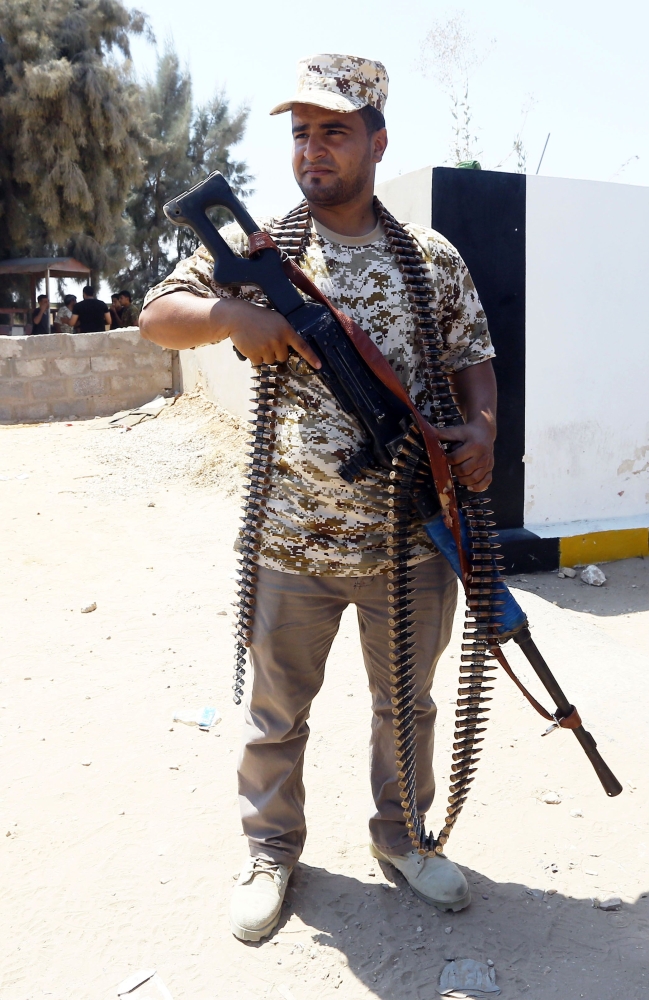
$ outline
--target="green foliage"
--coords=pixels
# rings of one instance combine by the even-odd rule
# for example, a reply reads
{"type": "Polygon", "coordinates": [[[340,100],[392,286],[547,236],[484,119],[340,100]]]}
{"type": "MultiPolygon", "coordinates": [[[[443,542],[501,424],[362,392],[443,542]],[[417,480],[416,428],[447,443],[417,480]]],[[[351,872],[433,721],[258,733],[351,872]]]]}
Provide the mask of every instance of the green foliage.
{"type": "Polygon", "coordinates": [[[223,92],[218,92],[209,103],[193,110],[190,74],[181,68],[176,54],[169,46],[159,58],[155,80],[146,85],[144,93],[149,141],[142,181],[135,186],[127,201],[126,216],[130,230],[126,243],[127,264],[115,276],[116,283],[132,288],[136,298],[142,298],[147,289],[165,277],[179,259],[194,250],[197,242],[189,231],[173,229],[163,213],[164,203],[217,169],[224,174],[237,192],[244,193],[250,180],[245,164],[231,159],[230,148],[241,140],[249,111],[243,107],[232,113],[223,92]]]}
{"type": "MultiPolygon", "coordinates": [[[[141,86],[132,72],[129,38],[149,31],[144,15],[116,0],[0,0],[0,258],[71,254],[92,268],[95,285],[100,274],[132,288],[138,296],[168,273],[177,259],[195,249],[192,235],[172,228],[161,211],[165,202],[215,169],[221,170],[239,193],[245,193],[249,179],[245,164],[231,159],[229,149],[243,137],[248,111],[244,108],[232,112],[222,92],[204,106],[193,109],[190,77],[170,47],[159,57],[156,79],[141,86]]],[[[25,298],[26,282],[1,280],[0,299],[25,298]]]]}
{"type": "Polygon", "coordinates": [[[0,257],[62,252],[71,241],[82,260],[87,248],[90,267],[103,265],[101,247],[113,240],[123,224],[122,215],[127,194],[141,174],[141,148],[146,139],[140,90],[131,72],[129,37],[146,31],[146,20],[140,12],[128,9],[118,0],[0,0],[0,257]]]}

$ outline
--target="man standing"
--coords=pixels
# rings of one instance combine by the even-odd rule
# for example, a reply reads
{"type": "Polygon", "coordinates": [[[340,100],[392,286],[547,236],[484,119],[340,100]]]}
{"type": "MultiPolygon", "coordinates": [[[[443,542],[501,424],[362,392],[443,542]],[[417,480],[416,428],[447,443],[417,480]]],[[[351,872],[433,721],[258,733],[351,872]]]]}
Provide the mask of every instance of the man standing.
{"type": "Polygon", "coordinates": [[[76,296],[70,294],[66,294],[63,301],[63,305],[59,309],[56,314],[56,322],[59,326],[59,332],[70,334],[74,332],[73,327],[73,309],[77,301],[76,296]]]}
{"type": "Polygon", "coordinates": [[[120,316],[121,318],[122,307],[120,301],[120,297],[118,293],[114,293],[111,297],[110,313],[111,317],[111,323],[110,327],[111,331],[122,327],[120,316]]]}
{"type": "Polygon", "coordinates": [[[46,295],[43,294],[38,296],[37,303],[37,308],[32,311],[32,335],[41,335],[50,333],[49,320],[49,301],[46,295]]]}
{"type": "Polygon", "coordinates": [[[88,285],[83,288],[83,298],[81,302],[77,302],[73,308],[73,313],[70,324],[75,328],[75,332],[86,333],[103,332],[110,327],[111,319],[109,308],[104,302],[96,298],[93,286],[88,285]]]}
{"type": "Polygon", "coordinates": [[[129,291],[123,290],[118,293],[121,310],[120,315],[120,323],[121,327],[137,327],[139,323],[139,310],[132,302],[132,296],[129,291]]]}
{"type": "MultiPolygon", "coordinates": [[[[240,939],[257,941],[277,924],[288,879],[305,843],[303,768],[310,706],[323,681],[325,662],[346,605],[356,604],[372,700],[371,783],[376,810],[370,820],[371,852],[399,869],[420,898],[443,909],[461,910],[471,901],[467,882],[460,870],[444,856],[424,857],[412,850],[401,809],[393,743],[388,648],[388,559],[385,485],[372,473],[349,486],[335,471],[364,443],[360,427],[316,377],[300,377],[289,370],[281,377],[266,517],[259,545],[255,619],[250,652],[255,681],[248,686],[244,742],[239,769],[241,815],[250,853],[233,893],[230,928],[240,939]]],[[[381,63],[347,55],[317,55],[300,62],[297,94],[270,113],[292,112],[294,175],[306,199],[296,262],[337,307],[352,316],[379,348],[424,416],[432,413],[425,382],[425,359],[418,345],[412,305],[406,295],[398,258],[381,223],[381,205],[373,199],[375,168],[388,145],[383,113],[389,80],[381,63]]],[[[489,486],[493,464],[496,394],[486,320],[467,269],[457,252],[439,233],[407,224],[407,239],[413,238],[430,277],[430,304],[444,341],[443,362],[452,375],[466,425],[438,431],[443,439],[460,443],[449,456],[460,481],[477,492],[489,486]]],[[[306,343],[276,311],[259,308],[256,288],[224,289],[214,284],[210,255],[202,247],[148,294],[140,321],[143,336],[168,348],[186,348],[229,339],[255,365],[285,362],[293,349],[317,369],[320,364],[306,343]]],[[[435,708],[430,695],[435,666],[449,639],[458,590],[453,573],[419,526],[414,525],[410,550],[416,624],[413,637],[417,761],[417,801],[423,814],[431,807],[434,791],[432,761],[435,708]]],[[[221,230],[233,251],[245,255],[248,243],[237,225],[221,230]]]]}

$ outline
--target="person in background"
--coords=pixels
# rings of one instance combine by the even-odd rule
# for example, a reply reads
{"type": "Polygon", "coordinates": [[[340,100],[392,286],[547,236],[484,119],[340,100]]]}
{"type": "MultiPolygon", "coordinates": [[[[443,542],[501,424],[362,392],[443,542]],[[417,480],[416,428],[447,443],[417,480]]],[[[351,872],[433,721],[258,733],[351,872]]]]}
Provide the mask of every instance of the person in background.
{"type": "Polygon", "coordinates": [[[122,307],[120,301],[120,295],[116,293],[111,296],[111,305],[110,309],[111,321],[110,329],[113,330],[118,329],[122,326],[121,319],[122,307]]]}
{"type": "Polygon", "coordinates": [[[120,318],[122,327],[139,327],[139,309],[132,302],[132,296],[129,291],[124,290],[119,292],[119,301],[122,308],[120,318]]]}
{"type": "Polygon", "coordinates": [[[102,332],[110,328],[111,316],[108,306],[102,301],[96,298],[93,286],[88,285],[83,288],[83,300],[75,304],[72,311],[71,325],[75,327],[75,332],[85,333],[102,332]]]}
{"type": "Polygon", "coordinates": [[[43,294],[38,296],[37,300],[38,304],[37,308],[32,311],[32,335],[38,335],[49,334],[49,301],[47,296],[43,294]]]}
{"type": "Polygon", "coordinates": [[[58,310],[55,317],[55,322],[58,326],[57,332],[66,333],[70,334],[74,332],[72,320],[73,316],[73,310],[77,300],[75,295],[68,294],[64,296],[63,304],[58,310]]]}

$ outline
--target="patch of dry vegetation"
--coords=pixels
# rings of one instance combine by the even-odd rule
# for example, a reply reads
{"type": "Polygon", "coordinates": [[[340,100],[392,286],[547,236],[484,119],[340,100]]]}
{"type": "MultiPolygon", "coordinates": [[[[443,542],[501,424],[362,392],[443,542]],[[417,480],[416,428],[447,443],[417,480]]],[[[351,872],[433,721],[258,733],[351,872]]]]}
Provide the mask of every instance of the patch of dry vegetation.
{"type": "Polygon", "coordinates": [[[217,486],[229,496],[240,492],[246,461],[246,450],[250,435],[246,423],[206,397],[200,387],[194,392],[183,394],[165,416],[177,419],[186,415],[189,420],[195,420],[199,415],[206,418],[201,427],[204,443],[204,450],[199,462],[191,471],[191,478],[198,486],[217,486]]]}

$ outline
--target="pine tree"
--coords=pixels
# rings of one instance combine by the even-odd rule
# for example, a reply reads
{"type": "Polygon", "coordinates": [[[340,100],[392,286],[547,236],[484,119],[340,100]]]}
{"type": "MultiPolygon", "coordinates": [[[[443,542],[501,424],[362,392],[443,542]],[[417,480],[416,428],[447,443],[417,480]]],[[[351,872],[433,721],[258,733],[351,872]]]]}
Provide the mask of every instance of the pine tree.
{"type": "Polygon", "coordinates": [[[121,225],[127,192],[140,177],[143,112],[139,88],[131,73],[129,37],[147,31],[145,16],[116,0],[0,0],[0,257],[61,251],[73,239],[83,256],[83,246],[98,248],[113,240],[121,225]]]}
{"type": "Polygon", "coordinates": [[[116,282],[132,289],[136,298],[142,299],[147,289],[165,277],[180,258],[192,252],[197,242],[189,230],[174,230],[164,215],[163,206],[169,200],[202,179],[215,169],[221,170],[238,193],[245,193],[250,179],[244,163],[230,159],[230,148],[241,140],[249,111],[244,107],[232,113],[225,95],[220,92],[206,105],[193,110],[191,80],[188,72],[182,69],[177,54],[168,46],[158,61],[156,78],[145,87],[149,146],[142,182],[134,188],[127,202],[126,215],[130,230],[126,249],[128,264],[115,277],[116,282]]]}

